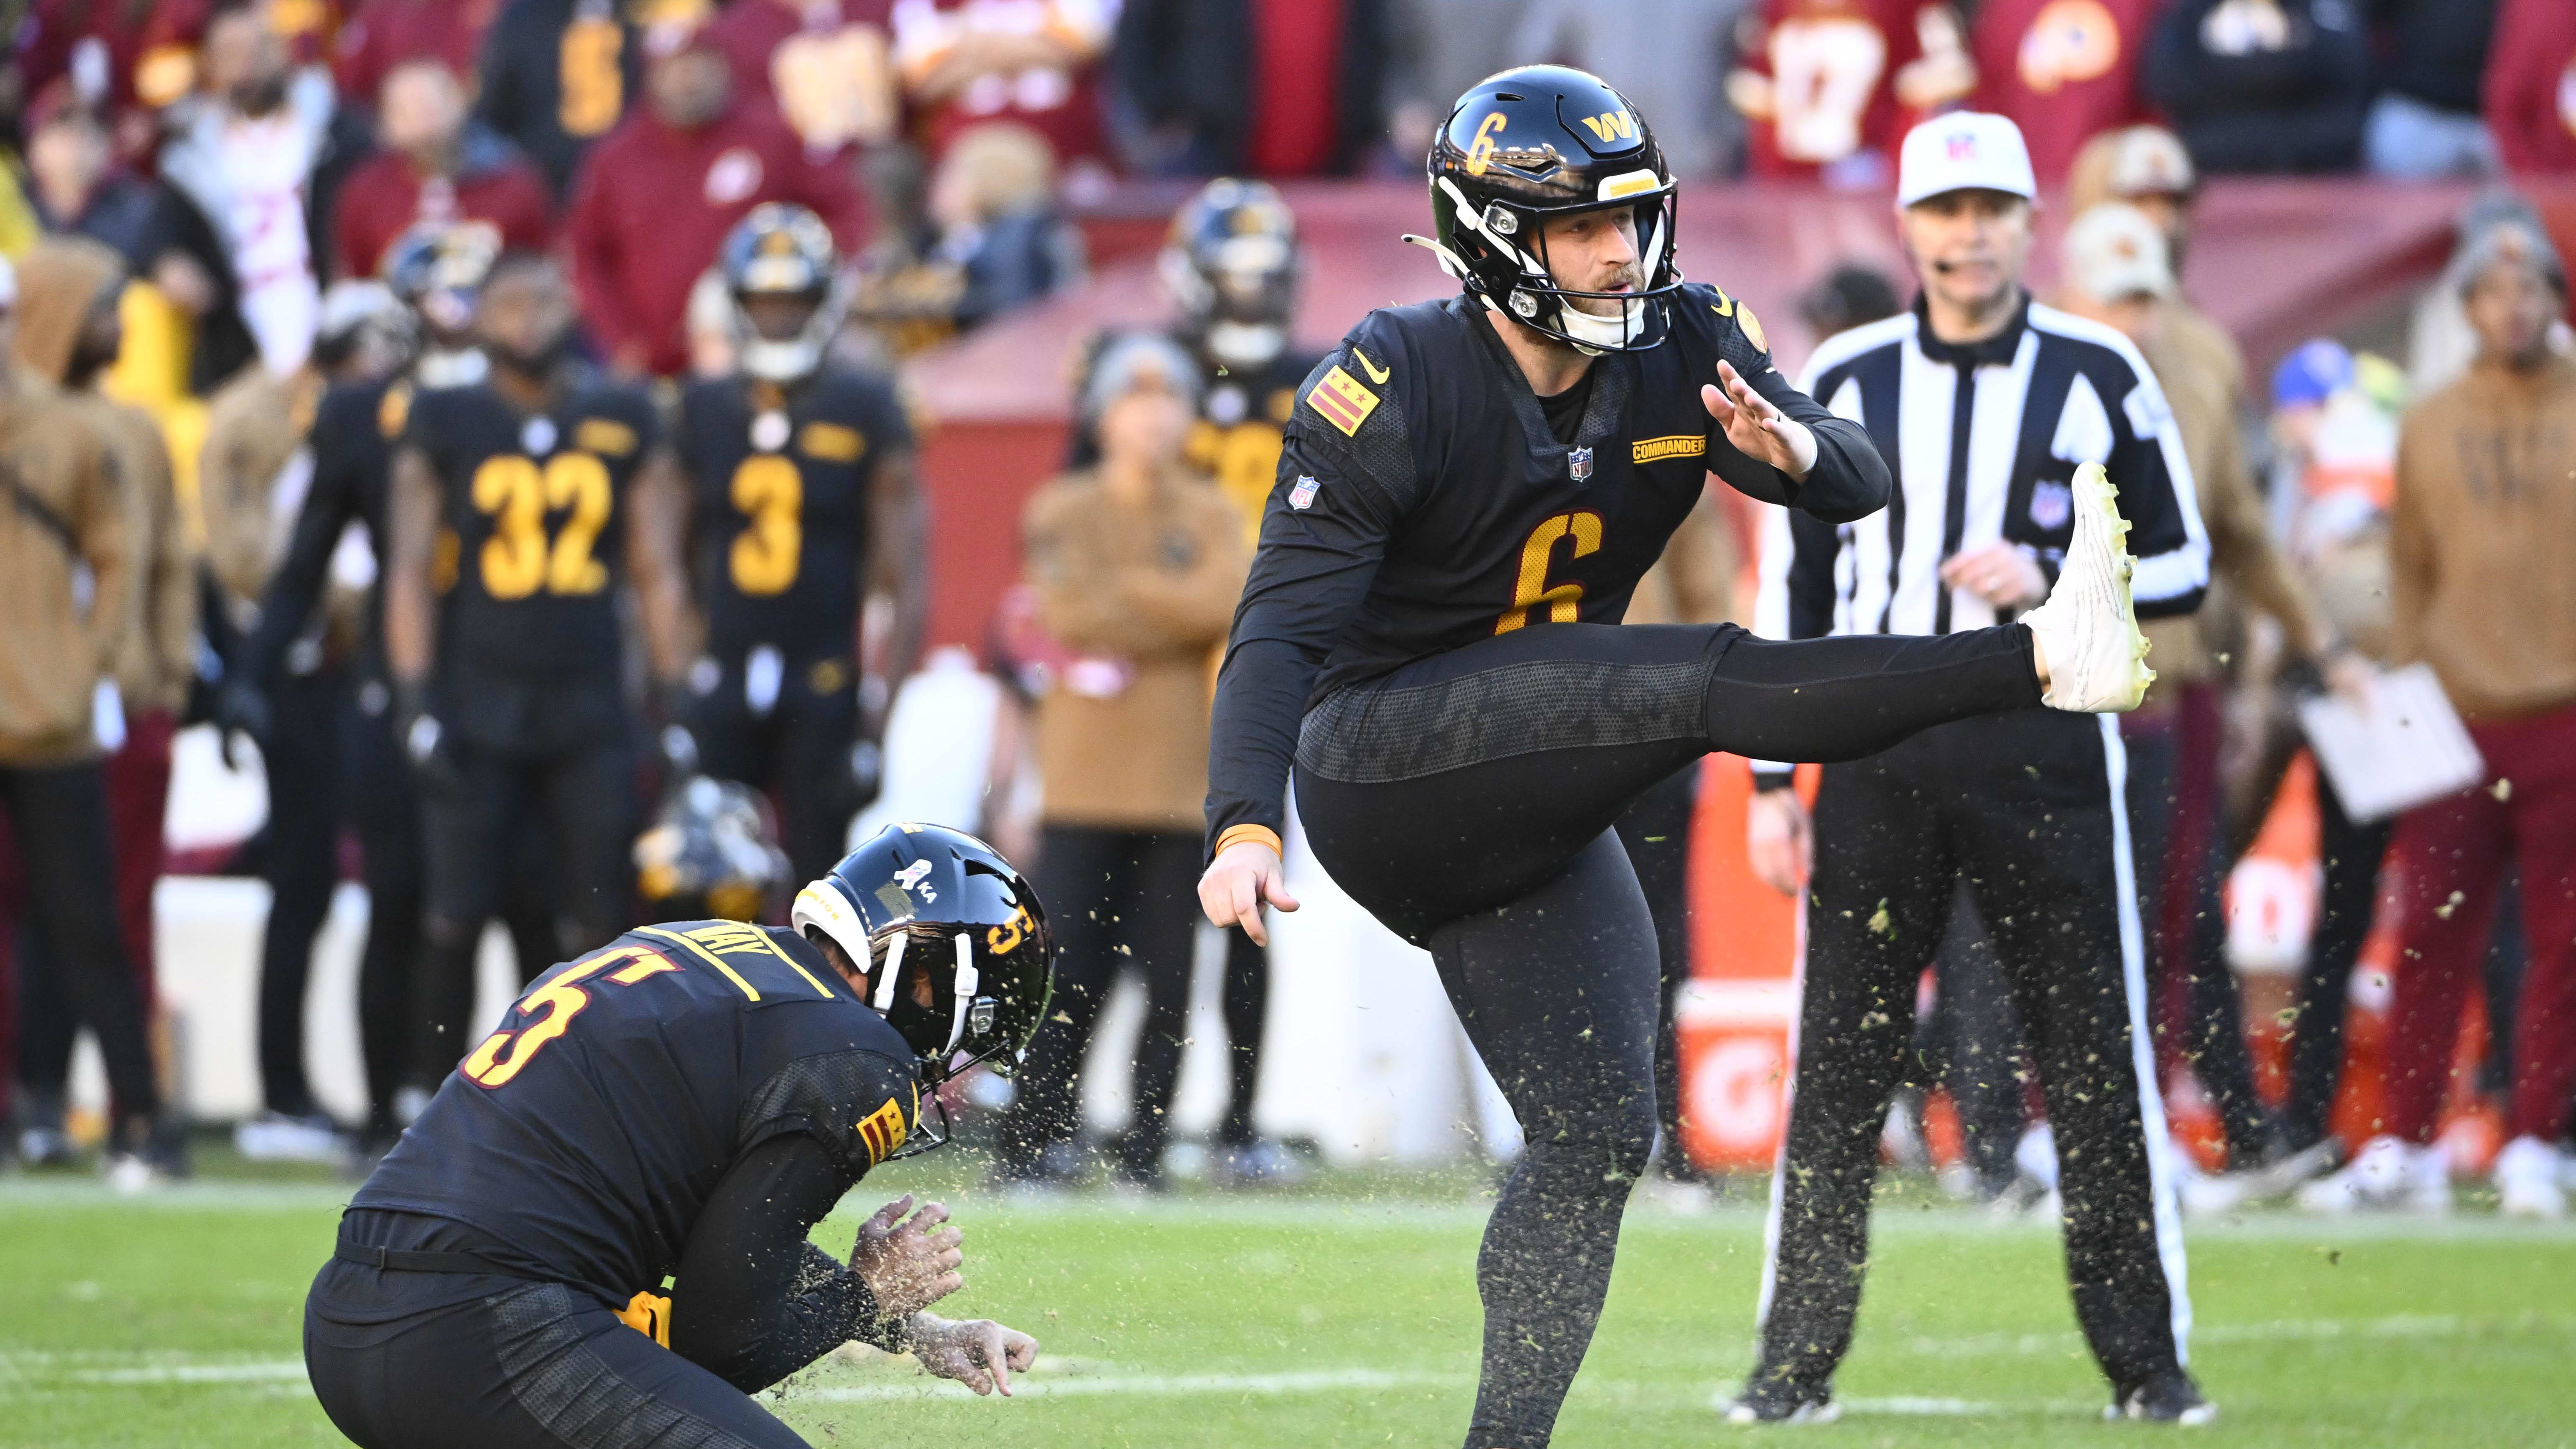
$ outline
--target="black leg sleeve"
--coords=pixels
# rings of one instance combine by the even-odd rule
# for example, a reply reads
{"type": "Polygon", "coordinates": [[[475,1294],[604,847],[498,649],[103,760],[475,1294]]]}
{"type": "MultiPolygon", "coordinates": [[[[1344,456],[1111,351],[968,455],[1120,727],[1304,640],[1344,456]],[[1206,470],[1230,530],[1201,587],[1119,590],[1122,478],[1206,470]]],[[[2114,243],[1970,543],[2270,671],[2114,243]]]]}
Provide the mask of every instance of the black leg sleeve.
{"type": "Polygon", "coordinates": [[[1435,934],[1430,950],[1463,1027],[1519,1119],[1527,1145],[1492,1211],[1478,1261],[1478,1285],[1485,1312],[1483,1368],[1467,1449],[1530,1449],[1547,1444],[1559,1407],[1591,1338],[1607,1288],[1626,1198],[1646,1164],[1656,1126],[1651,1068],[1658,979],[1651,919],[1617,838],[1604,833],[1556,878],[1514,905],[1452,923],[1435,934]]]}
{"type": "Polygon", "coordinates": [[[1860,759],[1947,720],[2038,705],[2028,630],[2018,625],[1931,638],[1856,636],[1782,643],[1755,639],[1736,626],[1559,625],[1521,629],[1427,659],[1327,697],[1305,717],[1295,779],[1317,854],[1337,881],[1390,927],[1420,944],[1436,925],[1513,900],[1559,871],[1649,788],[1712,750],[1783,761],[1860,759]],[[1347,826],[1316,835],[1317,813],[1347,826]]]}

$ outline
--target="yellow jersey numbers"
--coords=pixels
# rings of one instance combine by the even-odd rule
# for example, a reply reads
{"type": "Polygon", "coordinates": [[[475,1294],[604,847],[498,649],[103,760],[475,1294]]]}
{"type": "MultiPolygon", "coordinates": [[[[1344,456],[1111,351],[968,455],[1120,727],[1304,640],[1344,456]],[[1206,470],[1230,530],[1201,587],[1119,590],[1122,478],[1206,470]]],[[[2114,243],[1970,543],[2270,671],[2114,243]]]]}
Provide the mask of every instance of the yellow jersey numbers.
{"type": "Polygon", "coordinates": [[[755,454],[744,459],[735,472],[729,493],[734,507],[746,515],[746,525],[735,537],[728,557],[734,587],[749,596],[775,596],[788,591],[796,583],[801,564],[803,487],[801,475],[792,460],[776,454],[755,454]]]}
{"type": "Polygon", "coordinates": [[[470,484],[473,507],[493,517],[495,527],[478,554],[484,591],[499,602],[525,599],[541,590],[558,595],[595,595],[608,585],[608,568],[594,556],[595,541],[609,518],[613,503],[610,475],[600,459],[585,452],[554,454],[542,465],[522,454],[495,454],[478,468],[470,484]],[[569,511],[550,538],[545,524],[549,511],[569,511]]]}
{"type": "Polygon", "coordinates": [[[459,1069],[467,1079],[489,1090],[506,1086],[545,1046],[566,1033],[571,1023],[590,1003],[588,983],[597,978],[622,986],[631,986],[657,974],[680,970],[679,965],[650,947],[628,946],[610,949],[569,967],[531,991],[519,1004],[518,1011],[528,1018],[521,1027],[493,1032],[467,1058],[459,1069]]]}
{"type": "Polygon", "coordinates": [[[1381,401],[1379,396],[1336,364],[1306,396],[1306,403],[1347,436],[1353,436],[1381,401]]]}
{"type": "Polygon", "coordinates": [[[1551,586],[1546,582],[1559,544],[1570,542],[1570,557],[1579,559],[1599,551],[1603,541],[1603,521],[1598,513],[1586,510],[1551,516],[1534,529],[1522,549],[1514,605],[1500,616],[1493,632],[1498,635],[1514,631],[1532,622],[1532,612],[1543,607],[1547,612],[1547,622],[1576,623],[1585,588],[1579,583],[1571,581],[1551,586]]]}

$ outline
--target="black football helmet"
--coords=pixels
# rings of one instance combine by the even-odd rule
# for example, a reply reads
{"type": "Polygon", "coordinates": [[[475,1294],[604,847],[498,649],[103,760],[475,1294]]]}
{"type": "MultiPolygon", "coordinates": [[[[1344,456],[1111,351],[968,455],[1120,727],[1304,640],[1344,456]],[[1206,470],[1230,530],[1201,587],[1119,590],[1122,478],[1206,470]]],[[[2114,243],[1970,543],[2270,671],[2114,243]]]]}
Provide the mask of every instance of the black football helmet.
{"type": "Polygon", "coordinates": [[[731,307],[731,322],[739,364],[748,376],[773,383],[796,383],[816,371],[847,313],[848,297],[832,233],[818,215],[804,206],[767,202],[753,209],[727,236],[719,252],[719,266],[731,307]],[[788,296],[809,299],[812,309],[804,326],[790,339],[764,338],[744,306],[752,296],[788,296]]]}
{"type": "Polygon", "coordinates": [[[1536,64],[1498,73],[1465,92],[1436,138],[1427,163],[1435,225],[1434,238],[1406,237],[1433,250],[1469,293],[1533,329],[1592,353],[1649,350],[1669,335],[1668,301],[1683,279],[1674,259],[1675,182],[1651,131],[1625,98],[1597,77],[1569,67],[1536,64]],[[1558,286],[1547,265],[1542,228],[1551,217],[1614,207],[1633,208],[1644,286],[1637,292],[1587,292],[1558,286]],[[1576,303],[1608,300],[1619,305],[1610,315],[1587,312],[1576,303]]]}
{"type": "Polygon", "coordinates": [[[416,312],[436,333],[451,337],[463,335],[471,327],[476,301],[500,249],[498,233],[487,223],[420,223],[405,231],[387,248],[380,269],[381,278],[399,300],[416,312]]]}
{"type": "Polygon", "coordinates": [[[778,846],[765,802],[748,786],[697,774],[666,798],[652,827],[637,838],[632,848],[640,893],[664,919],[717,918],[756,922],[764,916],[774,893],[789,877],[789,862],[778,846]]]}
{"type": "Polygon", "coordinates": [[[1175,213],[1158,265],[1162,281],[1182,313],[1181,334],[1208,359],[1231,370],[1252,370],[1269,364],[1287,347],[1301,265],[1295,217],[1276,189],[1266,182],[1221,178],[1209,182],[1175,213]]]}
{"type": "Polygon", "coordinates": [[[790,922],[801,934],[825,936],[870,972],[869,1004],[885,1016],[916,1052],[926,1084],[933,1087],[981,1062],[1006,1076],[1015,1072],[1047,1009],[1055,949],[1042,907],[1027,880],[987,844],[965,833],[937,826],[907,823],[887,826],[798,893],[790,922]]]}

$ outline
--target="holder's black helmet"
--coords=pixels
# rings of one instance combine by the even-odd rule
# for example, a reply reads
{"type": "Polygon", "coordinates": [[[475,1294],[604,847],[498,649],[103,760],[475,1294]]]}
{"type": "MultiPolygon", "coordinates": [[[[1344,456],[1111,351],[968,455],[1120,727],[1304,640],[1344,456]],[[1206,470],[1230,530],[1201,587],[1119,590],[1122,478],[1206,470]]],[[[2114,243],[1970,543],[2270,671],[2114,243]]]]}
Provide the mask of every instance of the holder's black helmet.
{"type": "Polygon", "coordinates": [[[1624,97],[1594,75],[1567,67],[1540,64],[1508,70],[1482,81],[1462,96],[1434,142],[1427,164],[1436,237],[1407,239],[1431,246],[1468,292],[1531,328],[1591,352],[1644,351],[1661,344],[1668,332],[1667,300],[1682,282],[1673,249],[1676,185],[1649,128],[1624,97]],[[1644,286],[1638,293],[1588,292],[1560,287],[1548,269],[1542,231],[1550,217],[1615,207],[1633,207],[1644,286]],[[1611,316],[1587,313],[1575,302],[1606,299],[1620,304],[1611,316]]]}
{"type": "Polygon", "coordinates": [[[1029,883],[989,845],[960,831],[910,823],[887,826],[798,893],[790,922],[801,934],[826,936],[871,973],[868,1001],[904,1037],[920,1061],[925,1082],[932,1087],[980,1062],[1012,1075],[1046,1012],[1055,950],[1041,905],[1029,883]]]}

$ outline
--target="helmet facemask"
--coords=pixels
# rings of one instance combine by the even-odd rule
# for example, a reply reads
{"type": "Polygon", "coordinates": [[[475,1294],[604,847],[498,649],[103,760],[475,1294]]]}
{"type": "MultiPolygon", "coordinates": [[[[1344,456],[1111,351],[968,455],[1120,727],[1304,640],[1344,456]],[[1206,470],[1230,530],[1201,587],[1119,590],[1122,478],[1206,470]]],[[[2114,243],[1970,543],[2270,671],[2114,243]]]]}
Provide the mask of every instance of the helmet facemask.
{"type": "Polygon", "coordinates": [[[1632,186],[1639,195],[1633,203],[1641,288],[1630,293],[1565,287],[1551,269],[1546,242],[1547,223],[1554,218],[1616,208],[1621,199],[1538,209],[1493,201],[1479,208],[1449,176],[1434,178],[1434,202],[1441,242],[1408,238],[1439,253],[1443,267],[1489,306],[1537,332],[1569,344],[1588,355],[1649,350],[1662,344],[1668,331],[1666,300],[1682,286],[1682,276],[1671,260],[1677,189],[1648,170],[1604,181],[1604,192],[1632,186]],[[1609,314],[1585,309],[1586,302],[1611,302],[1609,314]],[[1497,297],[1497,280],[1507,275],[1509,283],[1497,297]]]}

